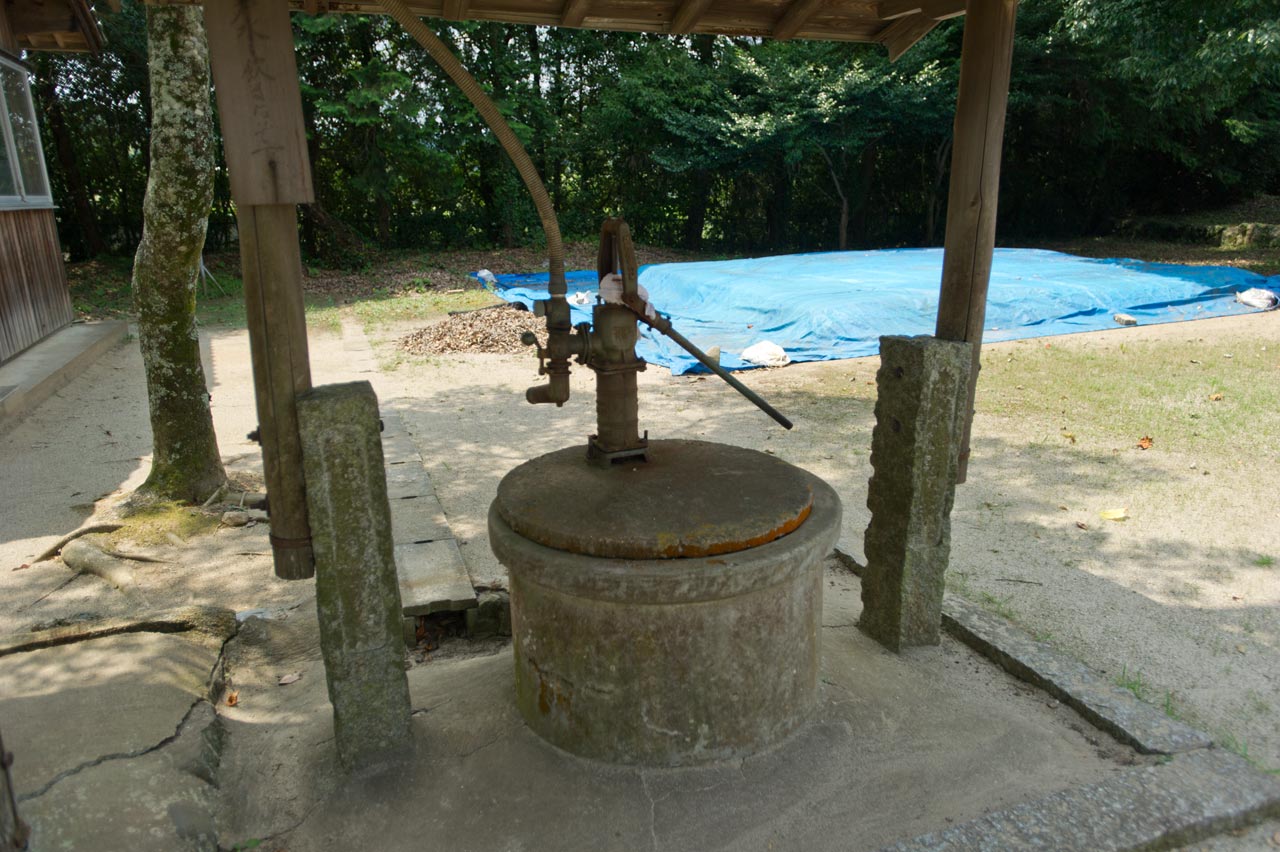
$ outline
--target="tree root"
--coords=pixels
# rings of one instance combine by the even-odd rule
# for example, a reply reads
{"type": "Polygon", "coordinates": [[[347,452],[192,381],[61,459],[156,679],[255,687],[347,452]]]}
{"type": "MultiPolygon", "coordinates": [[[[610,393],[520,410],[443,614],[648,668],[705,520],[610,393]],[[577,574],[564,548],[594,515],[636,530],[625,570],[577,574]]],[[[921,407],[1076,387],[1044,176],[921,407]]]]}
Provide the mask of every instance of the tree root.
{"type": "Polygon", "coordinates": [[[117,523],[99,523],[82,527],[64,536],[34,559],[31,564],[42,562],[53,558],[70,542],[83,536],[98,533],[107,533],[114,532],[122,528],[123,524],[117,523]]]}

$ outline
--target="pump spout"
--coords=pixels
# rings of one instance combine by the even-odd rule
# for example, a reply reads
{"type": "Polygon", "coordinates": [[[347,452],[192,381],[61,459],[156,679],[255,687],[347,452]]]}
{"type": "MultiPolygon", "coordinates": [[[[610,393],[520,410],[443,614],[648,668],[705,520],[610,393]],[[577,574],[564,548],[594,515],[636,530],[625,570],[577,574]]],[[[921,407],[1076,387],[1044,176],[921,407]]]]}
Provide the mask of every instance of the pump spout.
{"type": "Polygon", "coordinates": [[[549,381],[545,384],[541,384],[529,387],[526,391],[526,399],[529,403],[536,404],[554,403],[557,407],[562,406],[570,398],[570,386],[569,371],[567,364],[563,372],[552,372],[548,369],[549,381]]]}

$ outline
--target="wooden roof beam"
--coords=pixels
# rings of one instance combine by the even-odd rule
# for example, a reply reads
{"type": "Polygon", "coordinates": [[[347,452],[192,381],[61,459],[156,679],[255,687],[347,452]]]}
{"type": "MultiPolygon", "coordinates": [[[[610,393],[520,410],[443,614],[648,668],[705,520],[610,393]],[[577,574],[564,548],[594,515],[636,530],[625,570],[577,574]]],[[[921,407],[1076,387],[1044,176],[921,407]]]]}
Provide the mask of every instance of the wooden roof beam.
{"type": "Polygon", "coordinates": [[[775,25],[772,34],[773,38],[777,40],[787,40],[795,36],[814,14],[825,4],[826,0],[795,0],[775,25]]]}
{"type": "Polygon", "coordinates": [[[915,14],[920,14],[933,20],[938,21],[960,16],[965,13],[965,0],[882,0],[876,7],[877,16],[882,20],[891,20],[900,19],[915,14]]]}
{"type": "Polygon", "coordinates": [[[443,17],[449,20],[458,21],[466,20],[469,4],[469,0],[444,0],[442,12],[443,17]]]}
{"type": "Polygon", "coordinates": [[[674,16],[670,31],[675,34],[682,34],[692,32],[705,12],[710,6],[713,0],[685,0],[679,7],[674,16]]]}
{"type": "Polygon", "coordinates": [[[23,4],[12,6],[9,12],[10,26],[15,36],[43,34],[58,31],[68,32],[76,30],[76,16],[71,6],[65,3],[36,4],[23,4]]]}
{"type": "Polygon", "coordinates": [[[890,61],[895,61],[912,46],[937,26],[937,21],[923,14],[914,14],[897,20],[883,31],[876,39],[887,48],[890,61]]]}
{"type": "Polygon", "coordinates": [[[560,25],[566,27],[580,27],[583,22],[591,4],[591,0],[566,0],[562,9],[560,25]]]}

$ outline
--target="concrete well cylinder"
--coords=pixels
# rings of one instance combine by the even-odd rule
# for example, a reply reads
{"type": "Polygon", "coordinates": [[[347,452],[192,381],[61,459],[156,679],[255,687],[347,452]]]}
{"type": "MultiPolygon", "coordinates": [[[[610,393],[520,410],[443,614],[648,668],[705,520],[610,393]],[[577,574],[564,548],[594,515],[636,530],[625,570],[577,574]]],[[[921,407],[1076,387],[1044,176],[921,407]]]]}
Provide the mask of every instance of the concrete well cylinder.
{"type": "Polygon", "coordinates": [[[580,449],[550,454],[510,473],[488,515],[492,547],[509,571],[518,705],[530,729],[552,743],[577,755],[623,764],[678,766],[746,756],[779,742],[803,723],[816,702],[822,598],[821,563],[838,538],[841,510],[837,494],[823,481],[770,455],[703,442],[655,441],[648,461],[612,471],[590,470],[580,449]],[[673,558],[636,556],[644,550],[700,554],[673,558]],[[584,488],[576,511],[557,502],[584,488]],[[778,534],[756,545],[765,527],[778,534]],[[553,547],[530,536],[568,546],[553,547]]]}

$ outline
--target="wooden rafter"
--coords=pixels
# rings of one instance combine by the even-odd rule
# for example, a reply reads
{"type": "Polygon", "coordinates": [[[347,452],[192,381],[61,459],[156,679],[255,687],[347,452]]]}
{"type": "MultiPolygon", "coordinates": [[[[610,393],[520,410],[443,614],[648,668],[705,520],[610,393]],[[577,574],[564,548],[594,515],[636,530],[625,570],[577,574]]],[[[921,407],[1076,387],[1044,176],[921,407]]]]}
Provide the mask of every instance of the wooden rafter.
{"type": "Polygon", "coordinates": [[[671,27],[671,32],[679,34],[692,32],[703,15],[711,5],[712,0],[684,0],[675,14],[671,27]]]}
{"type": "Polygon", "coordinates": [[[920,0],[884,0],[876,5],[877,16],[882,20],[891,20],[922,12],[923,8],[920,0]]]}
{"type": "Polygon", "coordinates": [[[469,5],[469,0],[444,0],[443,7],[443,17],[450,20],[459,21],[466,19],[469,5]]]}
{"type": "Polygon", "coordinates": [[[896,60],[907,50],[937,26],[938,21],[923,14],[916,14],[898,19],[881,33],[877,40],[886,47],[891,62],[896,60]]]}
{"type": "Polygon", "coordinates": [[[878,17],[882,20],[900,19],[915,14],[920,14],[933,20],[938,21],[960,16],[965,13],[965,0],[882,0],[876,7],[878,17]]]}
{"type": "Polygon", "coordinates": [[[583,22],[591,4],[591,0],[566,0],[562,9],[560,24],[565,27],[580,27],[583,22]]]}
{"type": "Polygon", "coordinates": [[[826,0],[797,0],[791,4],[775,26],[772,35],[776,40],[786,40],[794,37],[815,13],[825,4],[826,0]]]}

